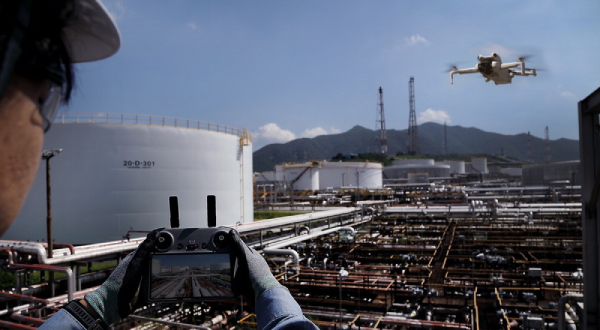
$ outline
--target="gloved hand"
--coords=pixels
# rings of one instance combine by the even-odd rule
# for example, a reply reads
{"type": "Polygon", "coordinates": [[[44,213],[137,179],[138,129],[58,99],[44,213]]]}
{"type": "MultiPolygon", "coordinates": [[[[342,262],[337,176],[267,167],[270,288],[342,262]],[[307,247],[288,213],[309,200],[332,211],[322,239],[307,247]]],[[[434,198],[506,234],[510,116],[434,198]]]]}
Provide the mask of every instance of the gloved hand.
{"type": "Polygon", "coordinates": [[[261,294],[270,289],[282,286],[275,278],[272,274],[264,258],[255,250],[247,246],[242,240],[237,231],[232,229],[230,234],[238,260],[238,265],[237,270],[234,274],[234,294],[242,294],[247,298],[253,307],[261,294]]]}
{"type": "Polygon", "coordinates": [[[149,266],[150,259],[150,255],[157,243],[158,239],[158,233],[164,228],[160,228],[152,231],[148,234],[146,239],[139,245],[137,249],[125,257],[105,282],[97,289],[93,292],[86,295],[84,299],[88,302],[107,325],[115,323],[126,317],[135,309],[142,278],[149,266]]]}

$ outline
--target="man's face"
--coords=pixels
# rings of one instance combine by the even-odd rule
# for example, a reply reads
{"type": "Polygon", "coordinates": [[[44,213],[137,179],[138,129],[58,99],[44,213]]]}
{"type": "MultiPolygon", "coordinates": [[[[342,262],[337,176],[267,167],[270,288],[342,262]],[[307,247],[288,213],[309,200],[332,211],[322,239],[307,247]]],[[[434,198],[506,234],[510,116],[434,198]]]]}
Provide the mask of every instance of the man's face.
{"type": "Polygon", "coordinates": [[[19,75],[14,75],[4,95],[0,101],[0,237],[7,230],[17,215],[21,207],[38,168],[40,159],[44,133],[42,118],[38,109],[38,100],[44,97],[51,85],[47,82],[35,81],[19,75]]]}

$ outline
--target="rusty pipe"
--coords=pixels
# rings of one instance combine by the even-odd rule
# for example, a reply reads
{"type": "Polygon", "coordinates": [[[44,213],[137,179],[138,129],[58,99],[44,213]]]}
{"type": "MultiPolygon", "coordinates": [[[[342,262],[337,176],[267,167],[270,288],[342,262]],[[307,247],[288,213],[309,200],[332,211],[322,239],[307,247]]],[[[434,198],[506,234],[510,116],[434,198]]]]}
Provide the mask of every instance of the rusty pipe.
{"type": "Polygon", "coordinates": [[[59,243],[53,242],[53,246],[58,247],[65,247],[69,249],[71,253],[71,254],[75,254],[75,249],[73,245],[68,243],[59,243]]]}
{"type": "Polygon", "coordinates": [[[18,321],[31,323],[36,325],[37,326],[41,326],[45,321],[41,319],[23,315],[17,312],[16,312],[12,314],[11,315],[11,319],[17,320],[18,321]]]}
{"type": "Polygon", "coordinates": [[[51,302],[50,301],[46,299],[39,298],[32,296],[20,294],[7,292],[3,291],[0,291],[0,296],[12,298],[18,300],[34,303],[38,303],[40,304],[47,305],[51,302]]]}
{"type": "Polygon", "coordinates": [[[34,330],[38,328],[36,327],[32,327],[20,324],[7,321],[0,320],[0,326],[2,326],[2,328],[9,329],[28,330],[34,330]]]}

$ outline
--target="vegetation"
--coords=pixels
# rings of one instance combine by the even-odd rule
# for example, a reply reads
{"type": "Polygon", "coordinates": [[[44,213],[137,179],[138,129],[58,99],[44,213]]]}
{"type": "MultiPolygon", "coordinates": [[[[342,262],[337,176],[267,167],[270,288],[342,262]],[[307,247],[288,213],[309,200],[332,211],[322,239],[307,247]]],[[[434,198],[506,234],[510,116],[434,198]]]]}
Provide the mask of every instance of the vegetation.
{"type": "Polygon", "coordinates": [[[382,154],[370,153],[354,154],[344,155],[341,153],[339,153],[331,159],[332,161],[353,162],[378,162],[383,164],[384,166],[388,166],[392,164],[392,159],[382,154]]]}
{"type": "Polygon", "coordinates": [[[470,162],[472,158],[487,158],[489,163],[507,163],[522,162],[519,159],[512,157],[498,155],[484,154],[458,154],[436,155],[429,154],[411,155],[406,155],[399,153],[392,159],[395,160],[422,159],[432,159],[436,161],[459,161],[470,162]]]}

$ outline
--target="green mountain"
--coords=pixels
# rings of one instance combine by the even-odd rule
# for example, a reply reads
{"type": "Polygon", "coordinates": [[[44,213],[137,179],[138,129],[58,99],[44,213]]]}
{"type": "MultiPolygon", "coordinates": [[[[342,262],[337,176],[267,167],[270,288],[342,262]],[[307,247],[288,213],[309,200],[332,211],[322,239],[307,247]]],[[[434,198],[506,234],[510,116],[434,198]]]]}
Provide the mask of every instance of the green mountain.
{"type": "MultiPolygon", "coordinates": [[[[371,130],[357,125],[348,131],[340,134],[318,136],[314,138],[301,138],[282,144],[270,144],[253,153],[253,169],[257,172],[273,170],[274,166],[285,162],[302,162],[312,160],[329,160],[339,153],[345,154],[374,153],[379,152],[380,148],[377,143],[378,131],[371,130]]],[[[476,154],[503,155],[524,161],[528,160],[528,137],[526,133],[514,135],[508,135],[486,132],[476,128],[467,128],[459,126],[446,126],[447,154],[476,154]]],[[[428,122],[418,126],[420,154],[429,155],[444,155],[444,125],[428,122]]],[[[561,138],[557,140],[551,140],[549,144],[552,161],[579,160],[579,141],[561,138]]],[[[388,143],[388,154],[392,156],[406,151],[407,130],[391,130],[386,131],[388,143]]],[[[545,159],[546,145],[545,140],[531,135],[530,145],[531,157],[534,161],[541,162],[545,159]]]]}

